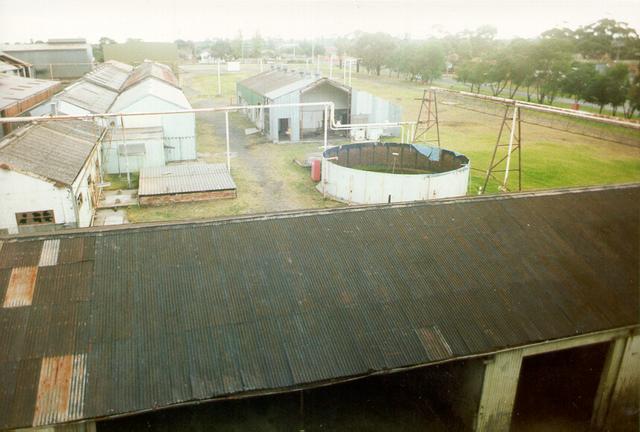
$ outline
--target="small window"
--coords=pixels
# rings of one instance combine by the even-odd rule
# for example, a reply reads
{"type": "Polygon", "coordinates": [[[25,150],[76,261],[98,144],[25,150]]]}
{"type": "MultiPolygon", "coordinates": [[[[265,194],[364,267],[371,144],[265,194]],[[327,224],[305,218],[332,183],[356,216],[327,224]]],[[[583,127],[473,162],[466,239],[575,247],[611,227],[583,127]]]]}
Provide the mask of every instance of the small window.
{"type": "Polygon", "coordinates": [[[41,211],[26,212],[16,213],[16,220],[18,225],[29,225],[46,224],[55,223],[54,213],[53,210],[45,210],[41,211]]]}

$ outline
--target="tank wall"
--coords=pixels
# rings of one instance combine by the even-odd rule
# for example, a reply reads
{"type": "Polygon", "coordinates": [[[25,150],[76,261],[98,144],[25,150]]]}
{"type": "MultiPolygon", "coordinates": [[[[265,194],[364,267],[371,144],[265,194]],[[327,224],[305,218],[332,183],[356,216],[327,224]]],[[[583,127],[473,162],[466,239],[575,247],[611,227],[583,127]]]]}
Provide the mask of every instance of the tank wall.
{"type": "MultiPolygon", "coordinates": [[[[434,164],[441,163],[451,168],[449,171],[423,174],[395,174],[351,168],[350,166],[375,165],[388,165],[388,151],[401,153],[404,167],[414,165],[428,169],[428,158],[417,156],[412,146],[404,146],[403,152],[396,152],[401,148],[392,145],[362,146],[345,146],[328,150],[324,157],[332,157],[338,155],[338,161],[324,159],[322,166],[322,181],[318,188],[329,196],[342,201],[355,204],[365,204],[407,202],[462,196],[466,195],[469,183],[470,163],[460,164],[455,157],[466,158],[449,151],[440,152],[434,164]]],[[[400,154],[396,162],[399,166],[400,154]]]]}
{"type": "Polygon", "coordinates": [[[380,173],[343,167],[325,160],[322,168],[323,184],[327,194],[339,200],[357,204],[366,204],[416,201],[467,195],[470,167],[469,165],[447,173],[416,175],[407,175],[380,173]]]}

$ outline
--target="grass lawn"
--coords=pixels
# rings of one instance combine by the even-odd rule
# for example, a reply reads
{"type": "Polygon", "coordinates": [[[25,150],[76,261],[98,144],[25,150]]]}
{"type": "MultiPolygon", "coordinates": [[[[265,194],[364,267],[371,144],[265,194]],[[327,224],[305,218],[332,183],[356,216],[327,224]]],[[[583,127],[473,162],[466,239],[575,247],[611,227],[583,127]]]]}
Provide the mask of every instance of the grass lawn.
{"type": "MultiPolygon", "coordinates": [[[[634,182],[640,181],[640,132],[632,132],[639,148],[523,123],[522,128],[522,160],[523,170],[522,181],[524,190],[634,182]]],[[[471,159],[472,170],[469,193],[474,195],[484,180],[483,171],[487,169],[497,137],[501,119],[496,117],[440,103],[439,110],[441,141],[443,147],[463,153],[471,159]]],[[[352,86],[356,89],[367,91],[399,105],[403,108],[404,121],[416,121],[424,85],[397,79],[384,74],[379,77],[362,73],[352,73],[352,86]]],[[[517,173],[511,173],[508,185],[511,190],[517,189],[517,173]]],[[[607,125],[599,128],[628,136],[629,130],[620,131],[615,127],[607,125]]],[[[486,190],[490,193],[498,191],[498,182],[492,181],[486,190]]],[[[341,79],[341,70],[333,76],[341,79]]],[[[508,135],[501,142],[507,143],[508,135]]]]}
{"type": "MultiPolygon", "coordinates": [[[[342,204],[323,198],[315,189],[307,170],[292,163],[293,158],[303,159],[308,153],[319,152],[319,143],[277,144],[268,142],[259,135],[232,137],[232,174],[237,186],[237,199],[176,204],[165,207],[129,208],[129,219],[133,222],[219,217],[293,209],[334,207],[342,204]]],[[[533,125],[523,124],[522,181],[524,190],[634,182],[640,181],[640,149],[632,147],[533,125]]],[[[477,194],[493,151],[501,119],[440,102],[439,107],[441,142],[443,147],[460,152],[469,157],[472,167],[469,194],[477,194]]],[[[402,107],[404,121],[416,121],[424,85],[401,80],[389,75],[377,76],[354,72],[352,76],[353,87],[382,97],[402,107]]],[[[235,104],[235,83],[258,72],[258,65],[243,65],[243,72],[234,74],[222,74],[222,95],[217,97],[217,77],[215,71],[183,74],[183,82],[192,104],[214,102],[218,105],[235,104]]],[[[197,118],[198,151],[200,160],[217,163],[225,163],[225,137],[210,119],[204,121],[202,116],[224,116],[218,114],[199,114],[197,118]]],[[[232,126],[240,130],[254,126],[240,113],[231,113],[232,126]]],[[[510,190],[517,190],[517,173],[512,172],[508,183],[510,190]]],[[[490,181],[487,193],[498,193],[498,181],[490,181]]],[[[121,179],[110,179],[114,188],[122,187],[121,179]]],[[[342,72],[336,66],[334,77],[341,80],[342,72]]],[[[601,128],[606,132],[608,125],[601,128]]]]}

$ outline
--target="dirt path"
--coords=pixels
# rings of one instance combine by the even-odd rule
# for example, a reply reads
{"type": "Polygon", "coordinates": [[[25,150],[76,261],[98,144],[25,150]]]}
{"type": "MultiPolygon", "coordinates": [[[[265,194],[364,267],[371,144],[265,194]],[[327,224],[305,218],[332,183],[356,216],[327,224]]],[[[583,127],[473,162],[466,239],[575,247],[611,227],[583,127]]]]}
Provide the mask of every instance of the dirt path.
{"type": "MultiPolygon", "coordinates": [[[[232,174],[239,171],[252,185],[253,199],[258,201],[263,211],[268,212],[305,208],[307,204],[305,200],[299,199],[295,188],[283,181],[273,163],[272,157],[267,148],[275,144],[270,143],[261,136],[245,136],[245,127],[252,127],[238,114],[231,114],[229,123],[230,149],[235,156],[232,160],[232,174]]],[[[195,108],[208,108],[226,105],[229,100],[221,98],[214,99],[202,97],[199,92],[190,85],[195,74],[183,73],[183,89],[185,94],[195,108]]],[[[201,113],[196,116],[197,121],[210,126],[222,142],[225,138],[225,116],[221,113],[201,113]]],[[[243,192],[239,187],[238,194],[243,192]]]]}

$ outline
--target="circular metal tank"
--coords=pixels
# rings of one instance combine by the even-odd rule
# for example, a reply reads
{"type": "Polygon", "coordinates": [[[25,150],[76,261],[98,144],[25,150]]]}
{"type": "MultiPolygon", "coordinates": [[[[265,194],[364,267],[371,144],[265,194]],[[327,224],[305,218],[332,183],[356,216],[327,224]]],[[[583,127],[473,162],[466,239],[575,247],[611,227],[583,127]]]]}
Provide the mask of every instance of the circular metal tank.
{"type": "Polygon", "coordinates": [[[388,143],[363,143],[338,146],[328,149],[323,153],[322,180],[317,187],[320,192],[336,200],[356,204],[368,204],[417,201],[466,195],[469,183],[470,163],[467,157],[454,151],[418,144],[388,143]]]}

